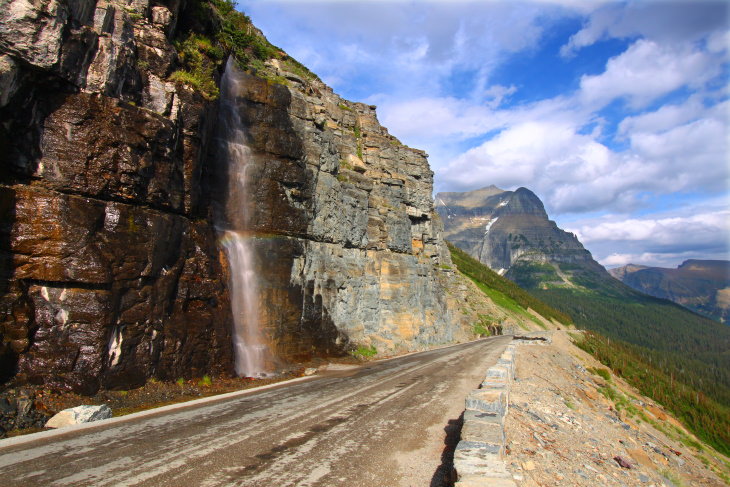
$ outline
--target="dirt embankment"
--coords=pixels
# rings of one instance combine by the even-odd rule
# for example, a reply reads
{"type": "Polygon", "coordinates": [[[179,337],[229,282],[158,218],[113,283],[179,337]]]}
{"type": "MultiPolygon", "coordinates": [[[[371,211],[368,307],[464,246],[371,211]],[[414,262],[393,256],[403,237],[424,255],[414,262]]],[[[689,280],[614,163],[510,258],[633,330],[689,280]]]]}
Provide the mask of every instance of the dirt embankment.
{"type": "Polygon", "coordinates": [[[516,377],[511,389],[510,408],[505,427],[507,445],[505,459],[514,479],[520,487],[557,486],[644,486],[648,487],[713,486],[730,485],[730,461],[699,441],[663,409],[612,374],[592,357],[575,346],[566,332],[554,331],[552,343],[547,345],[518,345],[516,357],[516,377]]]}

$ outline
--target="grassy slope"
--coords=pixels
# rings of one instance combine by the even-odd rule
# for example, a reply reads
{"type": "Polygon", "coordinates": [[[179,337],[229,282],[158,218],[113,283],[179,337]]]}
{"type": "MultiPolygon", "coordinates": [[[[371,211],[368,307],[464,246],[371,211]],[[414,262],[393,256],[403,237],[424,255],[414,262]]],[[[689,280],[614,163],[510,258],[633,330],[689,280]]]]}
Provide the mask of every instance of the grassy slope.
{"type": "Polygon", "coordinates": [[[452,244],[447,243],[450,251],[453,263],[457,266],[458,270],[476,283],[478,287],[498,305],[507,309],[521,313],[532,319],[535,318],[525,310],[529,308],[546,318],[555,320],[566,325],[573,324],[569,316],[554,309],[534,297],[507,279],[502,277],[452,244]]]}

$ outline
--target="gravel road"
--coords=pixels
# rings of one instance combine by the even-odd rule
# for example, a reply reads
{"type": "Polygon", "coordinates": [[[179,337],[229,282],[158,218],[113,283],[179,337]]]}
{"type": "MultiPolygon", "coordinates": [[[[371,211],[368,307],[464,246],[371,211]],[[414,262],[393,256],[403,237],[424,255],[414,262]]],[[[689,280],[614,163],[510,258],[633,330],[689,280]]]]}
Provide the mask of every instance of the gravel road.
{"type": "Polygon", "coordinates": [[[144,415],[131,415],[124,420],[66,433],[42,433],[19,439],[0,440],[0,474],[3,486],[111,486],[130,485],[153,486],[286,486],[414,487],[446,485],[442,477],[449,454],[445,442],[454,441],[466,394],[480,383],[485,370],[494,363],[512,337],[497,337],[349,368],[339,368],[302,381],[281,384],[263,390],[243,391],[227,398],[144,415]]]}

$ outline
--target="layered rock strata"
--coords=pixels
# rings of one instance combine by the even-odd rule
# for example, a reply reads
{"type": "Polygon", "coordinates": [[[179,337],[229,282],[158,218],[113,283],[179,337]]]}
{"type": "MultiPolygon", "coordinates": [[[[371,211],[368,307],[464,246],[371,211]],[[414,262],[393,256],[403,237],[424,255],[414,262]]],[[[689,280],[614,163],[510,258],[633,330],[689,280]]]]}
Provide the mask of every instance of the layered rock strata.
{"type": "MultiPolygon", "coordinates": [[[[198,2],[100,0],[8,0],[0,11],[0,215],[0,378],[92,393],[99,388],[130,388],[153,376],[162,379],[233,372],[228,266],[212,217],[225,204],[226,160],[216,140],[217,102],[172,79],[181,62],[172,41],[201,20],[198,2]]],[[[459,311],[465,290],[458,289],[433,211],[431,174],[424,152],[404,147],[377,122],[375,107],[345,101],[316,79],[306,80],[271,61],[266,68],[275,81],[245,73],[236,102],[254,159],[252,237],[256,249],[263,328],[283,362],[345,352],[355,344],[373,345],[380,351],[411,350],[471,337],[466,316],[459,311]]]]}
{"type": "Polygon", "coordinates": [[[3,260],[0,281],[0,356],[3,381],[15,375],[16,383],[39,383],[91,394],[101,386],[126,388],[143,383],[148,377],[174,378],[186,375],[230,372],[230,306],[215,231],[208,222],[209,206],[203,150],[211,128],[211,107],[191,89],[164,80],[174,69],[177,55],[170,41],[180,3],[153,6],[146,2],[40,1],[13,0],[0,9],[0,48],[2,52],[1,163],[0,210],[0,254],[3,260]]]}
{"type": "Polygon", "coordinates": [[[252,198],[256,203],[250,218],[260,265],[264,328],[269,328],[280,356],[306,356],[313,347],[325,347],[329,353],[347,346],[348,341],[375,346],[379,350],[413,349],[464,338],[461,328],[452,323],[459,318],[447,305],[446,292],[451,274],[439,266],[451,264],[435,224],[431,198],[432,176],[424,152],[403,146],[377,122],[374,107],[345,101],[319,82],[293,89],[243,74],[244,80],[239,98],[239,108],[255,161],[250,175],[252,198]]]}

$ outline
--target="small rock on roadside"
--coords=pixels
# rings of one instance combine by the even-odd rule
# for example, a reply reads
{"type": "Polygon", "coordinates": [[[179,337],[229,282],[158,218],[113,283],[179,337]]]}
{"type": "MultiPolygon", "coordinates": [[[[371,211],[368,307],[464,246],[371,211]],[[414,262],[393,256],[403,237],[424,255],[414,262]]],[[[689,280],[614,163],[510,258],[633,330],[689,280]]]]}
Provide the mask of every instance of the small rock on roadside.
{"type": "Polygon", "coordinates": [[[304,376],[311,376],[317,373],[318,369],[316,368],[305,368],[304,372],[304,376]]]}
{"type": "Polygon", "coordinates": [[[60,428],[68,426],[111,418],[112,414],[111,408],[107,405],[95,406],[84,405],[64,410],[58,413],[48,420],[45,426],[49,428],[60,428]]]}

